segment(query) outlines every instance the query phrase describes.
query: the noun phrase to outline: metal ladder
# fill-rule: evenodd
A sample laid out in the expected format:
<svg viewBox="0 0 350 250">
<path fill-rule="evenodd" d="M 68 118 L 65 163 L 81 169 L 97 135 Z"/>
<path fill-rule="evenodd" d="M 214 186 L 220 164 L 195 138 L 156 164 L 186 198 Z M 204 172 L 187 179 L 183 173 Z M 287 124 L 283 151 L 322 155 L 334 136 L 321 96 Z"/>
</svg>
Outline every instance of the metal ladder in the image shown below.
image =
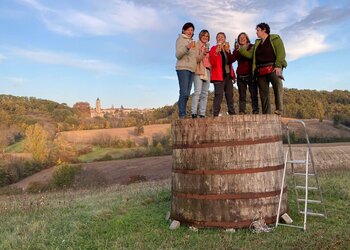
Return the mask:
<svg viewBox="0 0 350 250">
<path fill-rule="evenodd" d="M 276 227 L 280 225 L 285 226 L 293 227 L 302 229 L 306 232 L 307 224 L 307 215 L 316 216 L 327 217 L 323 199 L 322 192 L 320 188 L 318 177 L 316 170 L 309 140 L 304 121 L 298 120 L 292 120 L 288 122 L 286 127 L 288 144 L 288 149 L 285 154 L 284 169 L 283 173 L 281 190 L 280 195 L 277 215 L 276 220 Z M 299 214 L 304 214 L 303 226 L 299 226 L 288 224 L 279 223 L 281 205 L 287 167 L 290 163 L 293 179 L 293 184 L 295 192 L 298 210 Z M 294 160 L 293 155 L 292 148 L 290 140 L 290 134 L 289 125 L 292 123 L 296 123 L 302 125 L 307 143 L 306 154 L 305 160 Z M 321 213 L 313 212 L 308 209 L 308 204 L 318 204 L 321 208 L 320 207 Z M 314 192 L 314 196 L 318 194 L 318 199 L 309 199 L 309 191 Z M 305 171 L 296 171 L 295 165 L 304 166 Z M 313 177 L 313 186 L 309 186 L 309 177 Z M 304 192 L 304 198 L 298 198 L 302 195 L 298 192 Z M 304 208 L 302 211 L 300 203 L 304 203 Z M 304 184 L 299 184 L 300 180 L 304 181 Z M 311 172 L 309 166 L 311 163 Z M 305 180 L 301 179 L 303 176 Z"/>
</svg>

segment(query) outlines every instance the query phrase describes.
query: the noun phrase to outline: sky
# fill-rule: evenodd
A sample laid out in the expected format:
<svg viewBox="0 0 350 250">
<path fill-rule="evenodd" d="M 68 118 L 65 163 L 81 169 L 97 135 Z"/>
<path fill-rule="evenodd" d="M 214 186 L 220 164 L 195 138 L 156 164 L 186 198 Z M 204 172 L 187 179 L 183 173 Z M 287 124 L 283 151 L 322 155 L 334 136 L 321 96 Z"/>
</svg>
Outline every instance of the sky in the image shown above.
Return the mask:
<svg viewBox="0 0 350 250">
<path fill-rule="evenodd" d="M 257 1 L 243 0 L 134 0 L 0 0 L 0 94 L 34 97 L 51 100 L 71 106 L 80 101 L 89 102 L 93 108 L 98 97 L 103 108 L 115 107 L 142 108 L 155 108 L 174 104 L 178 99 L 179 88 L 175 68 L 175 42 L 181 31 L 183 24 L 189 21 L 195 25 L 195 36 L 196 40 L 201 29 L 208 29 L 211 35 L 210 43 L 214 46 L 216 34 L 221 31 L 225 32 L 228 40 L 232 45 L 239 32 L 246 32 L 252 41 L 256 40 L 255 28 L 258 23 L 265 22 L 270 25 L 271 33 L 280 35 L 286 48 L 288 65 L 284 72 L 285 79 L 284 86 L 288 88 L 322 90 L 349 90 L 350 82 L 350 31 L 350 1 L 334 0 L 261 0 Z"/>
</svg>

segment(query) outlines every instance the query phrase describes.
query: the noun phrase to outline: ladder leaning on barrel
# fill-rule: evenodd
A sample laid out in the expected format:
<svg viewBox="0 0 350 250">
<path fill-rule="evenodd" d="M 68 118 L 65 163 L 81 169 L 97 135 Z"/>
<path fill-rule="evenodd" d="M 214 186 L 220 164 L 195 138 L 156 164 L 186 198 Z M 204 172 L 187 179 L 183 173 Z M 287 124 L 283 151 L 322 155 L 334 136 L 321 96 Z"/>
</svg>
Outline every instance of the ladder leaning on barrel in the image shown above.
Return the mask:
<svg viewBox="0 0 350 250">
<path fill-rule="evenodd" d="M 302 229 L 306 232 L 307 219 L 307 215 L 314 216 L 318 216 L 327 217 L 323 199 L 322 192 L 320 188 L 319 182 L 316 170 L 309 140 L 304 121 L 298 120 L 293 120 L 288 122 L 286 126 L 288 145 L 288 149 L 285 156 L 284 167 L 281 190 L 277 214 L 276 221 L 276 227 L 279 225 L 288 226 Z M 281 205 L 285 179 L 288 164 L 291 164 L 291 170 L 293 178 L 293 184 L 295 192 L 297 203 L 298 212 L 301 214 L 304 214 L 304 219 L 303 226 L 298 226 L 287 224 L 279 223 Z M 290 134 L 289 127 L 290 123 L 296 123 L 302 125 L 304 130 L 305 138 L 307 143 L 306 154 L 306 160 L 293 160 L 293 154 L 290 139 Z M 308 209 L 308 203 L 319 204 L 321 207 L 322 212 L 320 213 L 313 212 Z M 309 191 L 317 192 L 319 197 L 317 200 L 309 199 Z M 299 165 L 304 166 L 305 171 L 300 172 L 298 169 L 296 173 L 296 167 L 293 165 Z M 298 178 L 305 177 L 305 181 L 303 185 L 298 184 Z M 313 186 L 309 186 L 309 177 L 314 177 L 314 181 Z M 299 194 L 298 190 L 303 190 L 304 194 L 304 199 L 299 198 L 300 194 Z M 304 208 L 305 209 L 301 210 L 300 202 L 304 203 Z M 309 171 L 309 164 L 311 164 L 311 171 Z"/>
</svg>

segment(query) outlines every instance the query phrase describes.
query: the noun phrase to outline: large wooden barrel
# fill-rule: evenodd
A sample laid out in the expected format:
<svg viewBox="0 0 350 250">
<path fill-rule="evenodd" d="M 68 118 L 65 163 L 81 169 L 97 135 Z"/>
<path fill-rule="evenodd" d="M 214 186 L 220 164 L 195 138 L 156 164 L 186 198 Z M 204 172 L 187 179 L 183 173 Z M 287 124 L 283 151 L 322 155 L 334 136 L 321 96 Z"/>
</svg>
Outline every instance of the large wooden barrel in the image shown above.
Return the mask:
<svg viewBox="0 0 350 250">
<path fill-rule="evenodd" d="M 282 127 L 280 117 L 276 115 L 238 115 L 230 116 L 200 119 L 183 119 L 174 121 L 172 125 L 173 145 L 172 190 L 171 218 L 178 220 L 185 224 L 202 227 L 237 228 L 248 227 L 260 212 L 268 224 L 275 222 L 278 206 L 283 170 L 283 160 Z M 285 187 L 281 208 L 282 213 L 287 211 L 287 196 Z"/>
</svg>

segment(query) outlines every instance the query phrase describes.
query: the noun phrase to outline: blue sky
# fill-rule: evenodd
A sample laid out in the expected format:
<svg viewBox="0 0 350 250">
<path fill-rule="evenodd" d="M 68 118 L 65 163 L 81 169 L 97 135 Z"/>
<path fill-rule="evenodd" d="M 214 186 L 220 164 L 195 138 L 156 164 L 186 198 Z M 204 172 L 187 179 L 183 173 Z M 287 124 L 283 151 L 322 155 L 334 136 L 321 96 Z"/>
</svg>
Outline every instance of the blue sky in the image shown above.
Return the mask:
<svg viewBox="0 0 350 250">
<path fill-rule="evenodd" d="M 205 1 L 189 0 L 141 0 L 137 1 L 121 0 L 0 0 L 0 93 L 21 96 L 31 96 L 66 103 L 70 106 L 79 101 L 87 101 L 94 107 L 97 96 L 101 99 L 102 107 L 121 106 L 135 108 L 150 108 L 173 104 L 178 100 L 178 85 L 175 69 L 175 41 L 184 23 L 190 21 L 194 23 L 196 39 L 200 30 L 204 28 L 209 30 L 212 36 L 211 45 L 215 44 L 215 36 L 218 31 L 225 31 L 229 42 L 233 43 L 236 36 L 243 31 L 248 33 L 252 41 L 256 39 L 255 30 L 256 24 L 263 22 L 269 23 L 272 33 L 278 33 L 282 38 L 286 46 L 288 66 L 284 73 L 286 80 L 283 85 L 288 88 L 326 90 L 349 90 L 350 76 L 349 60 L 350 56 L 350 1 L 339 1 L 266 0 L 255 1 L 243 0 L 209 0 Z"/>
</svg>

